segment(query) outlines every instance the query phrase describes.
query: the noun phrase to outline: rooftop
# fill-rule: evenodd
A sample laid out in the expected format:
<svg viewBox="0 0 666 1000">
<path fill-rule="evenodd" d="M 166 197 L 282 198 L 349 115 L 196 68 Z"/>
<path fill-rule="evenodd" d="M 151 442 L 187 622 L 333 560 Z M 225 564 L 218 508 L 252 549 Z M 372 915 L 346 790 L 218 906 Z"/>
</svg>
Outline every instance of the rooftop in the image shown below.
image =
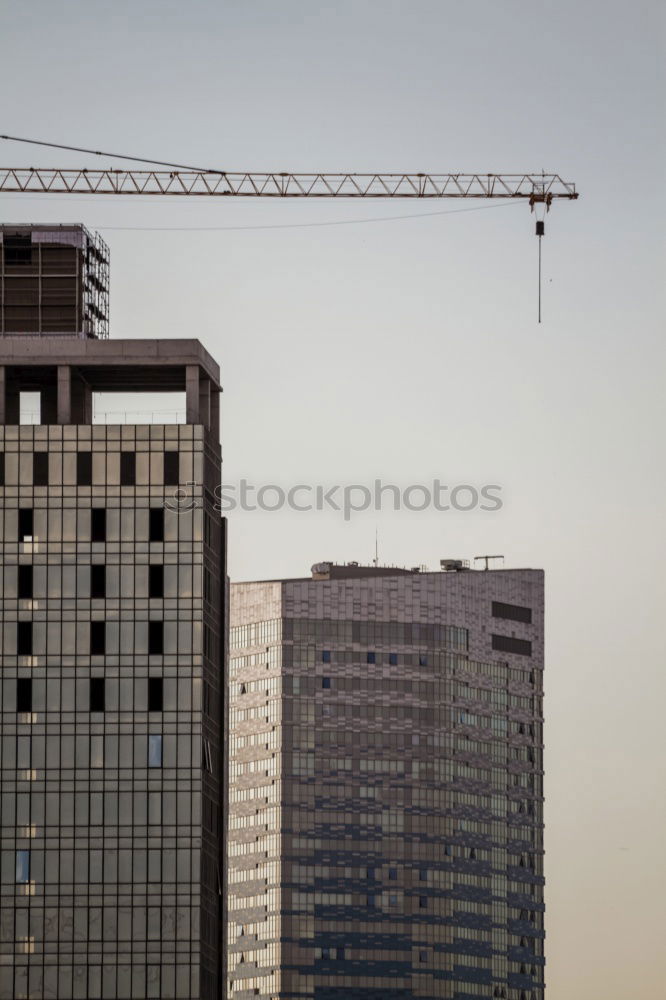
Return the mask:
<svg viewBox="0 0 666 1000">
<path fill-rule="evenodd" d="M 189 365 L 201 368 L 217 390 L 220 386 L 220 367 L 197 339 L 113 339 L 103 340 L 70 336 L 50 336 L 46 334 L 33 336 L 25 335 L 0 337 L 0 351 L 3 365 L 26 370 L 25 375 L 39 379 L 39 369 L 61 366 L 74 366 L 84 375 L 87 383 L 95 391 L 179 391 L 185 389 L 185 370 Z"/>
<path fill-rule="evenodd" d="M 482 561 L 483 565 L 471 566 L 469 560 L 455 559 L 440 559 L 440 569 L 433 570 L 424 565 L 415 566 L 410 568 L 375 564 L 363 565 L 353 561 L 345 563 L 325 562 L 315 563 L 311 568 L 311 577 L 295 577 L 242 581 L 237 583 L 270 583 L 320 581 L 381 577 L 393 577 L 411 575 L 431 575 L 454 574 L 464 572 L 475 572 L 512 573 L 530 571 L 529 567 L 496 568 L 490 564 L 490 560 L 504 558 L 499 556 L 475 556 L 475 561 Z"/>
</svg>

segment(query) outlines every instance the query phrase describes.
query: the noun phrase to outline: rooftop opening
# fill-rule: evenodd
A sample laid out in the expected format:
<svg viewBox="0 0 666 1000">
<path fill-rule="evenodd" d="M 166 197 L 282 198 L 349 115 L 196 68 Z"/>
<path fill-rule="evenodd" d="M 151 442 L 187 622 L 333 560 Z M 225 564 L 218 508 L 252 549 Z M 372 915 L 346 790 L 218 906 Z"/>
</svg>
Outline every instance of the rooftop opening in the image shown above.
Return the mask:
<svg viewBox="0 0 666 1000">
<path fill-rule="evenodd" d="M 38 391 L 21 391 L 19 394 L 19 424 L 41 424 L 41 393 Z"/>
<path fill-rule="evenodd" d="M 185 423 L 186 409 L 185 392 L 162 392 L 158 393 L 144 392 L 123 393 L 119 392 L 94 392 L 92 396 L 93 400 L 93 424 L 110 424 Z"/>
</svg>

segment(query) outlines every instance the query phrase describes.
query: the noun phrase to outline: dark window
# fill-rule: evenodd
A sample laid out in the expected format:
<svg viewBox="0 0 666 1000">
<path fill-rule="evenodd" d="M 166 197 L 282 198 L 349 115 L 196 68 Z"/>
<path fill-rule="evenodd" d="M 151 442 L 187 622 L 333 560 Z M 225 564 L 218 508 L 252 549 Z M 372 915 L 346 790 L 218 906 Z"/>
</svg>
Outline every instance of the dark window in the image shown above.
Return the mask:
<svg viewBox="0 0 666 1000">
<path fill-rule="evenodd" d="M 331 687 L 331 678 L 329 677 L 322 677 L 322 688 L 325 689 L 330 689 Z"/>
<path fill-rule="evenodd" d="M 331 651 L 329 650 L 323 650 L 322 655 L 322 662 L 326 663 L 330 663 L 331 661 Z"/>
<path fill-rule="evenodd" d="M 148 680 L 148 711 L 163 711 L 163 679 L 160 677 L 150 677 Z"/>
<path fill-rule="evenodd" d="M 48 452 L 35 452 L 33 455 L 33 484 L 36 486 L 48 486 Z"/>
<path fill-rule="evenodd" d="M 368 907 L 373 908 L 375 905 L 375 899 L 374 894 L 370 894 L 366 896 L 367 905 Z"/>
<path fill-rule="evenodd" d="M 6 266 L 20 266 L 31 265 L 32 261 L 32 240 L 30 235 L 24 236 L 5 236 L 4 241 L 4 258 Z"/>
<path fill-rule="evenodd" d="M 89 707 L 91 712 L 105 712 L 105 682 L 104 678 L 94 677 L 90 681 L 90 703 Z"/>
<path fill-rule="evenodd" d="M 5 453 L 0 451 L 0 486 L 5 486 Z"/>
<path fill-rule="evenodd" d="M 106 596 L 106 567 L 102 564 L 95 564 L 90 566 L 90 595 L 92 599 L 104 599 Z"/>
<path fill-rule="evenodd" d="M 398 869 L 396 868 L 389 868 L 389 872 L 388 872 L 390 881 L 391 880 L 397 880 L 398 876 Z"/>
<path fill-rule="evenodd" d="M 204 538 L 205 544 L 212 548 L 213 545 L 213 521 L 209 514 L 204 512 Z"/>
<path fill-rule="evenodd" d="M 428 664 L 428 659 L 426 654 L 419 654 L 419 665 L 422 666 L 427 666 Z"/>
<path fill-rule="evenodd" d="M 425 896 L 419 896 L 419 908 L 427 908 L 427 897 Z"/>
<path fill-rule="evenodd" d="M 33 597 L 33 565 L 19 565 L 18 570 L 18 599 L 29 599 Z"/>
<path fill-rule="evenodd" d="M 127 451 L 120 452 L 120 485 L 135 485 L 136 481 L 136 456 L 135 452 Z"/>
<path fill-rule="evenodd" d="M 106 635 L 105 622 L 101 621 L 92 621 L 90 624 L 90 655 L 104 655 L 105 651 L 105 639 Z"/>
<path fill-rule="evenodd" d="M 394 893 L 390 893 L 392 894 L 389 894 L 389 905 L 392 906 L 397 906 L 398 902 L 398 895 Z"/>
<path fill-rule="evenodd" d="M 164 508 L 151 508 L 149 512 L 149 541 L 154 542 L 159 542 L 164 541 Z"/>
<path fill-rule="evenodd" d="M 398 663 L 398 658 L 397 653 L 389 653 L 389 665 L 397 665 Z"/>
<path fill-rule="evenodd" d="M 428 959 L 428 954 L 426 950 L 420 950 L 419 953 L 419 962 L 422 963 L 426 963 Z"/>
<path fill-rule="evenodd" d="M 179 466 L 179 451 L 164 451 L 164 484 L 168 486 L 178 485 L 180 481 Z"/>
<path fill-rule="evenodd" d="M 33 538 L 33 508 L 22 508 L 19 510 L 18 525 L 19 540 L 22 541 Z"/>
<path fill-rule="evenodd" d="M 374 664 L 376 661 L 376 656 L 375 652 L 368 652 L 367 655 L 366 662 L 369 664 Z"/>
<path fill-rule="evenodd" d="M 532 652 L 532 643 L 526 640 L 494 634 L 492 636 L 492 649 L 497 651 L 513 653 L 526 656 L 531 656 Z"/>
<path fill-rule="evenodd" d="M 106 542 L 106 509 L 102 508 L 93 508 L 91 511 L 91 542 Z"/>
<path fill-rule="evenodd" d="M 492 601 L 492 616 L 498 618 L 516 621 L 531 624 L 532 622 L 532 609 L 527 607 Z"/>
<path fill-rule="evenodd" d="M 366 878 L 372 881 L 375 877 L 375 869 L 373 868 L 367 868 L 366 873 Z"/>
<path fill-rule="evenodd" d="M 33 649 L 33 635 L 32 622 L 17 622 L 17 655 L 32 655 Z"/>
<path fill-rule="evenodd" d="M 421 869 L 419 872 L 419 880 L 422 881 L 427 881 L 428 877 L 428 870 L 426 869 Z"/>
<path fill-rule="evenodd" d="M 217 636 L 204 621 L 203 638 L 203 643 L 204 655 L 209 659 L 215 661 L 217 657 L 217 647 L 218 649 Z"/>
<path fill-rule="evenodd" d="M 148 624 L 148 651 L 150 655 L 163 655 L 164 641 L 163 637 L 164 627 L 162 621 L 150 621 Z"/>
<path fill-rule="evenodd" d="M 212 751 L 209 739 L 204 738 L 202 742 L 202 765 L 205 770 L 212 774 L 213 770 Z M 213 829 L 212 820 L 208 827 L 209 829 Z M 212 809 L 212 802 L 211 807 Z"/>
<path fill-rule="evenodd" d="M 17 680 L 16 697 L 16 712 L 32 712 L 32 680 L 29 678 L 20 678 Z"/>
<path fill-rule="evenodd" d="M 82 486 L 88 486 L 92 485 L 92 452 L 86 451 L 81 451 L 77 453 L 77 485 Z"/>
<path fill-rule="evenodd" d="M 164 565 L 154 564 L 149 565 L 149 598 L 162 598 L 164 595 Z"/>
</svg>

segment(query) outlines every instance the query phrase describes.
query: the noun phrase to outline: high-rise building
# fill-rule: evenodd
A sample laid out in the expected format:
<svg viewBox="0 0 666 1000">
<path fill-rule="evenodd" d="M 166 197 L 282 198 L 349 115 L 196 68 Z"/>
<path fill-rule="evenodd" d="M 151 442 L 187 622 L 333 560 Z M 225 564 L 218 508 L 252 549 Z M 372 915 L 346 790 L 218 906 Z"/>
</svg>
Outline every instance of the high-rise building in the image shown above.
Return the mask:
<svg viewBox="0 0 666 1000">
<path fill-rule="evenodd" d="M 86 337 L 108 337 L 109 252 L 99 234 L 92 234 L 83 225 L 20 225 L 0 224 L 0 334 L 32 333 L 75 334 Z"/>
<path fill-rule="evenodd" d="M 458 561 L 443 561 L 446 573 L 318 563 L 311 577 L 231 585 L 228 997 L 235 1000 L 257 996 L 273 1000 L 478 1000 L 542 1000 L 544 985 L 542 770 L 543 572 L 529 569 L 473 571 Z"/>
<path fill-rule="evenodd" d="M 0 337 L 0 498 L 2 601 L 0 828 L 1 844 L 0 940 L 0 998 L 178 998 L 218 1000 L 223 990 L 224 758 L 225 540 L 214 498 L 220 475 L 219 368 L 197 340 L 102 340 L 83 336 Z M 185 423 L 92 424 L 92 393 L 132 389 L 139 392 L 183 391 L 187 410 Z M 21 392 L 41 391 L 40 423 L 19 425 Z"/>
</svg>

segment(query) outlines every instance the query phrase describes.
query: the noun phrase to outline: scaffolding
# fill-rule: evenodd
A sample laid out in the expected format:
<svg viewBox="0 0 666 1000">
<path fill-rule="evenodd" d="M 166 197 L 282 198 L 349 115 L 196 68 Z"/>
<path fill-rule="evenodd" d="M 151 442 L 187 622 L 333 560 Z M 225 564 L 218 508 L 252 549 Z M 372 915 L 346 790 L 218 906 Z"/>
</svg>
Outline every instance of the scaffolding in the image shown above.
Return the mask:
<svg viewBox="0 0 666 1000">
<path fill-rule="evenodd" d="M 0 335 L 62 336 L 107 339 L 109 332 L 109 250 L 99 234 L 93 234 L 80 224 L 61 225 L 51 224 L 20 225 L 7 224 L 0 226 Z"/>
</svg>

